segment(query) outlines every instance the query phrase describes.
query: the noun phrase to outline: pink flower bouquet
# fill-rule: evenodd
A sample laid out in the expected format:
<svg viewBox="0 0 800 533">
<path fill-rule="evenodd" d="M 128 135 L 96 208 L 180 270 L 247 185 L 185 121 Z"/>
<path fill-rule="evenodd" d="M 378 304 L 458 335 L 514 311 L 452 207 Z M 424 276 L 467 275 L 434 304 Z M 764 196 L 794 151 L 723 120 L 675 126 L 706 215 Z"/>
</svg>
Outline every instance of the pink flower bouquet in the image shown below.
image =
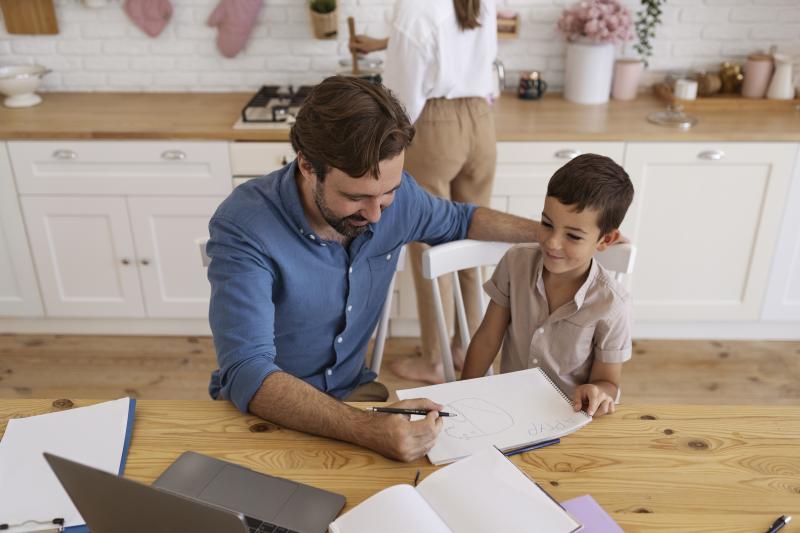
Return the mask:
<svg viewBox="0 0 800 533">
<path fill-rule="evenodd" d="M 558 28 L 566 37 L 568 41 L 586 40 L 595 43 L 605 43 L 618 44 L 633 38 L 633 24 L 630 12 L 616 0 L 583 0 L 565 9 L 557 24 Z"/>
</svg>

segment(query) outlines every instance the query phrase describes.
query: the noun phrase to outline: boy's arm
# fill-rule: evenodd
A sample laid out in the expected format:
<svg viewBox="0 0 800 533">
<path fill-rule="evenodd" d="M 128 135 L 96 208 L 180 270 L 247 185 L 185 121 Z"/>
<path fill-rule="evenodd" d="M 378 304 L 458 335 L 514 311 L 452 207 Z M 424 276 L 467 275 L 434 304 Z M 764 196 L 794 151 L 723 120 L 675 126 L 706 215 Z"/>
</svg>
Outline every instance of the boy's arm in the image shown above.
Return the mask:
<svg viewBox="0 0 800 533">
<path fill-rule="evenodd" d="M 573 407 L 577 411 L 585 407 L 587 412 L 591 417 L 615 412 L 615 402 L 621 381 L 622 363 L 605 363 L 595 359 L 590 375 L 589 382 L 576 388 L 573 397 Z"/>
<path fill-rule="evenodd" d="M 487 311 L 479 328 L 470 342 L 462 372 L 461 379 L 469 379 L 484 376 L 495 358 L 501 346 L 504 335 L 510 321 L 510 309 L 490 301 Z"/>
</svg>

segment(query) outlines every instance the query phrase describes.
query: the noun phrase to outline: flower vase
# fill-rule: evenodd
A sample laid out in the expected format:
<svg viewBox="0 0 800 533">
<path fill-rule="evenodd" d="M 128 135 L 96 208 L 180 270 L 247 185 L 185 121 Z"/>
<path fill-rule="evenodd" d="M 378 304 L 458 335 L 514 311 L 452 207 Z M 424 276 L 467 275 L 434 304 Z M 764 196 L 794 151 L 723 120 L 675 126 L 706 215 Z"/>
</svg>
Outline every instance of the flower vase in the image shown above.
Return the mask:
<svg viewBox="0 0 800 533">
<path fill-rule="evenodd" d="M 644 67 L 644 62 L 638 59 L 623 58 L 618 60 L 614 63 L 613 80 L 611 95 L 613 99 L 624 101 L 634 100 L 637 95 L 639 83 Z"/>
<path fill-rule="evenodd" d="M 594 43 L 577 41 L 567 43 L 565 67 L 564 98 L 569 101 L 581 104 L 602 104 L 608 102 L 610 93 L 615 52 L 613 45 L 608 43 Z"/>
</svg>

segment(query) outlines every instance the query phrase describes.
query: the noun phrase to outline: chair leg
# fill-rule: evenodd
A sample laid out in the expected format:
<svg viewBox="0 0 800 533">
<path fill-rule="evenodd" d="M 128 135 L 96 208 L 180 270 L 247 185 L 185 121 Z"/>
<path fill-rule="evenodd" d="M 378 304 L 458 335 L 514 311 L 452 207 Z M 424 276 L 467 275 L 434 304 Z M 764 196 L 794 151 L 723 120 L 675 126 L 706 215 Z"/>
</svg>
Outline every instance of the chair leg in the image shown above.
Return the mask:
<svg viewBox="0 0 800 533">
<path fill-rule="evenodd" d="M 437 327 L 439 334 L 440 348 L 442 359 L 445 381 L 450 382 L 455 381 L 455 371 L 450 346 L 450 342 L 444 315 L 444 311 L 437 279 L 430 280 L 437 321 Z"/>
<path fill-rule="evenodd" d="M 393 290 L 395 285 L 396 275 L 391 280 L 377 329 L 376 337 L 373 349 L 369 369 L 378 374 L 380 374 L 383 352 L 388 331 L 388 326 L 390 318 L 393 295 Z"/>
</svg>

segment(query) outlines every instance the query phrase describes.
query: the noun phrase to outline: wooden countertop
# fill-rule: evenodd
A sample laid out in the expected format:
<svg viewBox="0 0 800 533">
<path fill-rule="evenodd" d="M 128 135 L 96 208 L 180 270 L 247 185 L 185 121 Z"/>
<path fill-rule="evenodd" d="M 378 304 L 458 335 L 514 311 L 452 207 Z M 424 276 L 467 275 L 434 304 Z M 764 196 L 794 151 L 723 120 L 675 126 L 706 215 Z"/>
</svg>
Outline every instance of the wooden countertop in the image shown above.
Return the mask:
<svg viewBox="0 0 800 533">
<path fill-rule="evenodd" d="M 687 133 L 647 123 L 646 115 L 664 108 L 663 104 L 650 95 L 642 95 L 633 102 L 612 101 L 606 105 L 586 106 L 569 103 L 556 94 L 537 101 L 524 101 L 505 94 L 496 104 L 495 110 L 498 141 L 543 141 L 566 140 L 603 141 L 800 141 L 800 101 L 745 100 L 738 98 L 703 99 L 689 104 L 687 108 L 699 118 L 699 123 Z M 232 127 L 252 93 L 85 93 L 45 93 L 43 103 L 32 108 L 11 109 L 0 106 L 0 140 L 23 139 L 186 139 L 209 140 L 288 141 L 288 129 L 268 130 L 236 130 Z"/>
<path fill-rule="evenodd" d="M 627 532 L 751 533 L 765 530 L 780 514 L 800 514 L 800 410 L 793 406 L 622 405 L 614 415 L 601 417 L 557 445 L 513 457 L 513 461 L 560 501 L 590 493 Z M 125 475 L 149 484 L 182 452 L 189 449 L 235 462 L 249 468 L 345 494 L 348 509 L 389 485 L 412 482 L 419 467 L 423 478 L 438 468 L 423 459 L 408 464 L 391 461 L 360 447 L 289 430 L 239 412 L 227 401 L 137 401 L 135 424 Z M 0 403 L 0 435 L 9 419 L 60 410 L 51 400 L 2 399 Z M 76 406 L 92 404 L 99 400 L 73 400 Z"/>
</svg>

